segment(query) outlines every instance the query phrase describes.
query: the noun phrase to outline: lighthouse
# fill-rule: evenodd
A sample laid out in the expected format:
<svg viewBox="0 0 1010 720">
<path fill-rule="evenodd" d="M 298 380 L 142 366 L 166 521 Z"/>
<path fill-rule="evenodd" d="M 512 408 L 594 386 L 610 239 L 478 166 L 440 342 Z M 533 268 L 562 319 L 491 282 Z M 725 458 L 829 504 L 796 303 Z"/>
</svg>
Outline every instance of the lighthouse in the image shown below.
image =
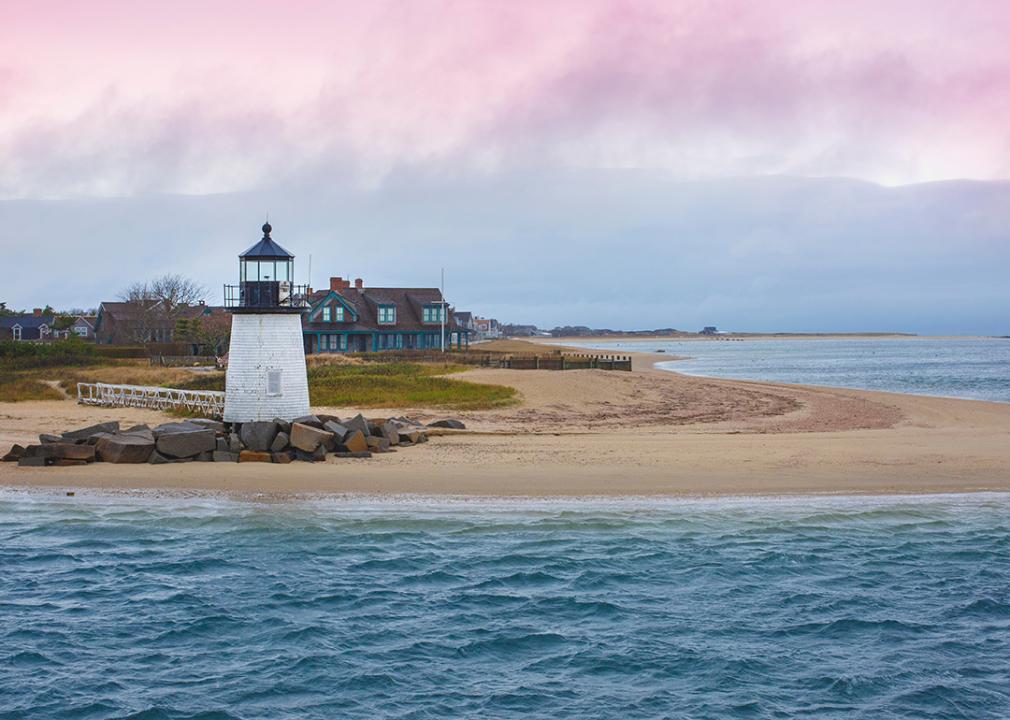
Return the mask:
<svg viewBox="0 0 1010 720">
<path fill-rule="evenodd" d="M 293 285 L 294 256 L 271 239 L 272 226 L 268 222 L 262 226 L 263 238 L 239 257 L 239 285 L 225 285 L 225 304 L 232 313 L 232 327 L 227 371 L 224 416 L 225 422 L 240 423 L 278 418 L 289 420 L 309 414 L 309 399 L 302 333 L 301 314 L 307 308 L 305 287 Z"/>
</svg>

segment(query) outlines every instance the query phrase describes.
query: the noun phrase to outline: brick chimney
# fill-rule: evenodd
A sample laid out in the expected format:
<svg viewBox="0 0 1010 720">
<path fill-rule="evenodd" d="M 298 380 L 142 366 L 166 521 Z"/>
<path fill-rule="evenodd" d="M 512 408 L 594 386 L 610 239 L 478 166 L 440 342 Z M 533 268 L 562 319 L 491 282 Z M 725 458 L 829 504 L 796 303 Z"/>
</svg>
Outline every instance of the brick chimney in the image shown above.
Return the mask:
<svg viewBox="0 0 1010 720">
<path fill-rule="evenodd" d="M 330 277 L 330 291 L 340 292 L 349 289 L 350 285 L 350 282 L 345 280 L 341 277 Z"/>
<path fill-rule="evenodd" d="M 34 308 L 33 311 L 33 315 L 36 317 L 41 317 L 43 312 L 43 308 Z"/>
<path fill-rule="evenodd" d="M 358 278 L 354 280 L 354 285 L 357 290 L 362 290 L 363 288 L 363 280 L 362 278 Z"/>
</svg>

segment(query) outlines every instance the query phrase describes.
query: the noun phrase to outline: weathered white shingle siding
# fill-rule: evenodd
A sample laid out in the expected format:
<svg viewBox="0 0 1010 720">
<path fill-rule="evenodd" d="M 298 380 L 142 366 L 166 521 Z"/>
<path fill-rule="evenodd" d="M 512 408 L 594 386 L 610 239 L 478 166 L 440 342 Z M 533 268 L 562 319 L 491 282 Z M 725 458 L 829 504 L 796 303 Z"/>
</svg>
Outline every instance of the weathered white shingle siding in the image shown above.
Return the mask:
<svg viewBox="0 0 1010 720">
<path fill-rule="evenodd" d="M 226 381 L 225 422 L 242 422 L 280 418 L 288 420 L 309 414 L 309 400 L 300 315 L 295 314 L 234 314 L 233 319 Z M 281 394 L 276 396 L 267 395 L 268 372 L 274 369 L 281 369 Z"/>
</svg>

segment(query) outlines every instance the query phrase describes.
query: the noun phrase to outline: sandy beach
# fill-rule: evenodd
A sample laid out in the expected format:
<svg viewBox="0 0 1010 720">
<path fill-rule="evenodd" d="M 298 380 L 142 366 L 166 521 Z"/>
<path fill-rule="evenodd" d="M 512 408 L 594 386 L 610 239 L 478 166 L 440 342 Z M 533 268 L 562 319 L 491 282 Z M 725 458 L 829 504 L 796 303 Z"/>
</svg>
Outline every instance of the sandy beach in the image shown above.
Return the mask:
<svg viewBox="0 0 1010 720">
<path fill-rule="evenodd" d="M 653 363 L 670 357 L 636 352 L 633 373 L 586 370 L 561 372 L 477 369 L 462 374 L 467 380 L 511 385 L 521 391 L 521 403 L 511 408 L 452 414 L 466 421 L 468 431 L 440 434 L 428 444 L 360 461 L 331 459 L 319 464 L 268 465 L 192 463 L 162 466 L 97 464 L 78 468 L 19 468 L 11 463 L 0 464 L 0 485 L 69 488 L 151 489 L 247 493 L 407 493 L 500 496 L 661 495 L 705 496 L 816 493 L 930 493 L 1010 490 L 1010 404 L 692 377 L 653 368 Z M 167 417 L 153 410 L 85 408 L 70 401 L 0 403 L 0 448 L 36 441 L 38 434 L 114 419 L 129 423 L 163 423 Z M 445 417 L 444 413 L 408 408 L 367 410 L 367 416 L 409 415 L 422 419 Z M 316 408 L 329 413 L 350 415 L 355 408 Z"/>
</svg>

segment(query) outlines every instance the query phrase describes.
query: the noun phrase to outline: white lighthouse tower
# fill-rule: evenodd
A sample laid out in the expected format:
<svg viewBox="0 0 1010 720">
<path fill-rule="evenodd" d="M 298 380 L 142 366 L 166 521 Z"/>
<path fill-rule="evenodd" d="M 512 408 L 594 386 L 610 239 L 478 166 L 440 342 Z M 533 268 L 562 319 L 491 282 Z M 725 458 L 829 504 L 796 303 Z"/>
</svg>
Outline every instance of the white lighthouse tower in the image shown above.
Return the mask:
<svg viewBox="0 0 1010 720">
<path fill-rule="evenodd" d="M 239 257 L 240 285 L 225 285 L 225 305 L 230 308 L 233 315 L 226 383 L 224 418 L 226 422 L 238 423 L 278 418 L 289 420 L 309 414 L 309 400 L 301 320 L 301 315 L 306 306 L 306 288 L 293 285 L 293 256 L 270 238 L 271 225 L 263 224 L 263 238 Z"/>
</svg>

